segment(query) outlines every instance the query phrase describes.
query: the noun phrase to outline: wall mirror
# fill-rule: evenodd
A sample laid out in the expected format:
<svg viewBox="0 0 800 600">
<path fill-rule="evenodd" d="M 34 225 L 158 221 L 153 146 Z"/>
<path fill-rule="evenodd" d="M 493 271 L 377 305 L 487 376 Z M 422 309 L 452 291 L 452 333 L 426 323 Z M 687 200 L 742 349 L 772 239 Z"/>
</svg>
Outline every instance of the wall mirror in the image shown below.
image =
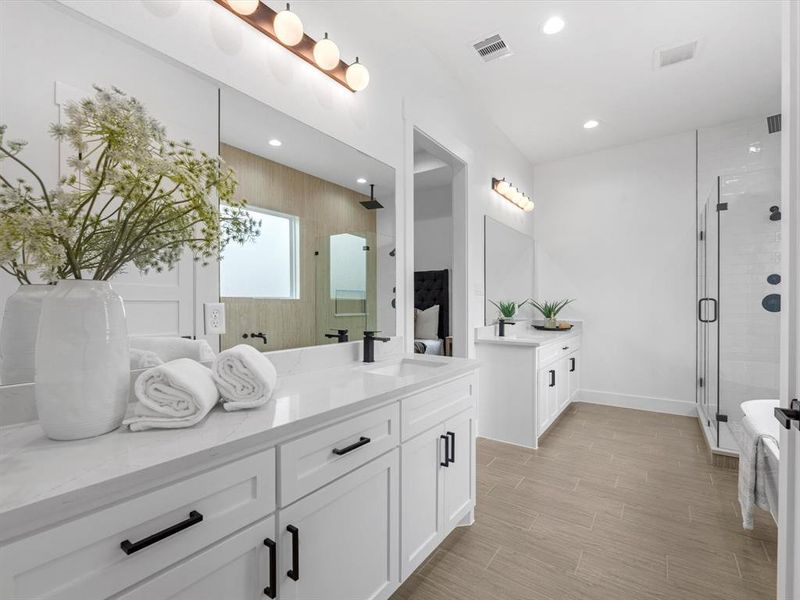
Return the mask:
<svg viewBox="0 0 800 600">
<path fill-rule="evenodd" d="M 519 302 L 534 296 L 535 246 L 533 238 L 486 216 L 485 221 L 484 249 L 485 269 L 485 325 L 495 323 L 499 315 L 498 310 L 491 302 L 512 301 Z M 530 305 L 526 305 L 518 313 L 519 319 L 531 319 L 533 315 Z"/>
<path fill-rule="evenodd" d="M 186 251 L 174 268 L 145 274 L 129 263 L 109 281 L 124 300 L 129 335 L 138 338 L 166 337 L 205 340 L 214 352 L 243 342 L 265 351 L 360 340 L 365 329 L 380 330 L 385 335 L 395 335 L 395 169 L 250 97 L 115 34 L 55 3 L 19 3 L 13 7 L 16 16 L 31 26 L 23 33 L 11 32 L 0 41 L 0 125 L 7 125 L 5 140 L 26 140 L 21 156 L 52 190 L 70 171 L 70 147 L 49 135 L 50 124 L 66 122 L 69 104 L 95 95 L 94 86 L 119 89 L 141 102 L 148 114 L 161 123 L 169 140 L 189 140 L 196 151 L 222 157 L 235 171 L 239 183 L 235 197 L 246 199 L 251 216 L 260 222 L 261 235 L 243 245 L 230 244 L 219 261 L 205 266 Z M 15 278 L 4 272 L 0 274 L 0 315 L 10 314 L 0 336 L 0 385 L 33 382 L 34 349 L 38 322 L 34 307 L 50 286 L 20 286 Z M 208 304 L 224 303 L 224 333 L 209 332 L 205 320 Z M 60 48 L 44 62 L 20 49 L 40 38 Z M 0 174 L 12 181 L 26 172 L 13 161 L 1 160 Z M 48 283 L 33 274 L 32 284 Z"/>
</svg>

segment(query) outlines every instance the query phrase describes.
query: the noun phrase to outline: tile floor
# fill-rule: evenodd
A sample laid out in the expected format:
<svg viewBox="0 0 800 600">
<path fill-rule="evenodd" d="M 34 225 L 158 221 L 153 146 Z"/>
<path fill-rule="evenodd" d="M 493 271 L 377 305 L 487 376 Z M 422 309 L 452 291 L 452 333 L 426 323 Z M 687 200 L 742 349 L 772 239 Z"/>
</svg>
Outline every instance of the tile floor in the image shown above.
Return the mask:
<svg viewBox="0 0 800 600">
<path fill-rule="evenodd" d="M 741 529 L 736 473 L 710 466 L 697 419 L 577 403 L 549 431 L 537 451 L 482 439 L 478 439 L 478 501 L 474 526 L 456 529 L 395 594 L 391 600 L 487 599 L 492 600 L 774 600 L 775 596 L 776 527 L 769 514 L 757 510 L 755 530 L 749 532 Z"/>
</svg>

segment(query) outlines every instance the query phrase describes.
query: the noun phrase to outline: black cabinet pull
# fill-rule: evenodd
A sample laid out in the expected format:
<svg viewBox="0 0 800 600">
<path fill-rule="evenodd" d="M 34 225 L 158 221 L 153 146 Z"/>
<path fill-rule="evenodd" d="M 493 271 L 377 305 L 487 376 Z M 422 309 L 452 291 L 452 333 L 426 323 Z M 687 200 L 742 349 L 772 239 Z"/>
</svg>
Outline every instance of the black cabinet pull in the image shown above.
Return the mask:
<svg viewBox="0 0 800 600">
<path fill-rule="evenodd" d="M 550 378 L 549 386 L 547 387 L 554 387 L 555 385 L 555 381 L 556 377 L 555 376 L 555 370 L 549 370 Z"/>
<path fill-rule="evenodd" d="M 276 598 L 277 582 L 277 573 L 276 542 L 268 538 L 262 543 L 268 548 L 269 556 L 269 567 L 270 571 L 269 580 L 269 585 L 263 589 L 263 593 L 267 596 L 272 599 Z"/>
<path fill-rule="evenodd" d="M 439 440 L 444 440 L 445 444 L 444 461 L 440 462 L 440 466 L 445 467 L 449 467 L 449 439 L 446 435 L 441 435 Z"/>
<path fill-rule="evenodd" d="M 332 450 L 333 454 L 338 455 L 343 455 L 363 446 L 370 443 L 371 439 L 367 437 L 361 436 L 359 441 L 352 444 L 344 448 L 335 448 Z"/>
<path fill-rule="evenodd" d="M 447 458 L 448 463 L 455 463 L 455 433 L 448 430 L 447 435 L 450 440 L 448 445 L 449 447 L 450 454 Z"/>
<path fill-rule="evenodd" d="M 570 364 L 571 364 L 570 368 L 570 372 L 574 372 L 576 368 L 576 361 L 575 357 L 571 357 L 570 360 Z"/>
<path fill-rule="evenodd" d="M 137 542 L 131 542 L 126 539 L 120 543 L 120 547 L 128 556 L 151 545 L 175 534 L 202 521 L 204 516 L 196 511 L 192 510 L 189 514 L 189 518 L 181 522 L 164 529 Z"/>
<path fill-rule="evenodd" d="M 287 525 L 287 531 L 292 535 L 292 568 L 287 571 L 287 576 L 295 581 L 299 581 L 299 532 L 298 528 L 292 525 Z"/>
<path fill-rule="evenodd" d="M 568 350 L 569 348 L 568 346 L 564 346 L 563 348 L 562 346 L 562 350 Z"/>
</svg>

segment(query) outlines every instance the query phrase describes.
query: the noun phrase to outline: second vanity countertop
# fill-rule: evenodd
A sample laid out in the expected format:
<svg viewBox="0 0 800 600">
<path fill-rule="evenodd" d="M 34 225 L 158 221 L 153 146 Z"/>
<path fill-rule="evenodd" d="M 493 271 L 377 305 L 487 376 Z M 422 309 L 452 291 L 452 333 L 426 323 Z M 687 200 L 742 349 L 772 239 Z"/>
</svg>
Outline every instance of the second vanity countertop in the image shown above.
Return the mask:
<svg viewBox="0 0 800 600">
<path fill-rule="evenodd" d="M 579 322 L 575 323 L 573 328 L 567 331 L 548 331 L 538 330 L 532 327 L 529 321 L 523 321 L 510 326 L 506 325 L 506 334 L 503 338 L 496 334 L 496 326 L 481 327 L 476 329 L 475 344 L 493 344 L 536 347 L 562 342 L 568 339 L 581 335 L 583 325 Z"/>
<path fill-rule="evenodd" d="M 48 440 L 37 422 L 0 427 L 0 532 L 19 528 L 21 520 L 40 518 L 49 511 L 80 504 L 85 493 L 105 493 L 132 486 L 172 470 L 190 468 L 227 452 L 234 453 L 251 447 L 268 445 L 348 414 L 389 402 L 476 369 L 479 363 L 475 360 L 418 355 L 395 355 L 371 364 L 360 363 L 280 377 L 272 402 L 256 409 L 226 412 L 218 405 L 204 421 L 191 428 L 132 432 L 122 429 L 94 438 L 65 442 Z M 400 371 L 404 361 L 430 363 L 410 366 L 407 372 Z"/>
</svg>

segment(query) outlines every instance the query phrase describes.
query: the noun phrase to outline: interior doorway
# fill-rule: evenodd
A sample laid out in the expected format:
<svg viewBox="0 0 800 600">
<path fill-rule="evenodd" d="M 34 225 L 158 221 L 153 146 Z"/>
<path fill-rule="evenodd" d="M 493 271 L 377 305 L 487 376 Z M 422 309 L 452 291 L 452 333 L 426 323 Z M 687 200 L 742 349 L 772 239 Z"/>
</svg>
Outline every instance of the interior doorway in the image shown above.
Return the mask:
<svg viewBox="0 0 800 600">
<path fill-rule="evenodd" d="M 467 356 L 466 231 L 466 163 L 419 130 L 414 129 L 413 146 L 413 228 L 414 304 L 413 308 L 414 352 L 432 355 Z"/>
</svg>

